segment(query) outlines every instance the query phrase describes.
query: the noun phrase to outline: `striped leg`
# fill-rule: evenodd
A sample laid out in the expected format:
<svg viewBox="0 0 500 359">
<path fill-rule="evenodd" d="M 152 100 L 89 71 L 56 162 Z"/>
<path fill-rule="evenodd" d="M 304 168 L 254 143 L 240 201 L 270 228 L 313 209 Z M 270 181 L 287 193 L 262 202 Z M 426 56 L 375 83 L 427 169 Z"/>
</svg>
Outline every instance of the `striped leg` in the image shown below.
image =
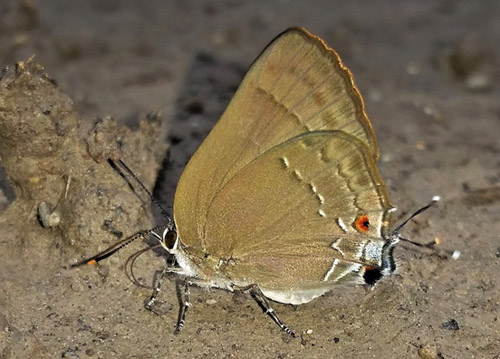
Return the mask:
<svg viewBox="0 0 500 359">
<path fill-rule="evenodd" d="M 153 306 L 156 301 L 158 296 L 161 289 L 161 286 L 165 277 L 167 273 L 171 272 L 172 270 L 173 269 L 168 266 L 166 266 L 163 270 L 158 278 L 155 288 L 150 298 L 145 304 L 145 308 L 150 311 L 156 314 L 160 314 L 156 312 L 155 313 Z"/>
<path fill-rule="evenodd" d="M 189 303 L 190 286 L 193 285 L 207 286 L 204 281 L 193 278 L 186 278 L 183 282 L 179 281 L 176 281 L 176 287 L 178 295 L 180 307 L 179 315 L 174 334 L 178 334 L 184 326 L 188 309 L 191 304 Z M 179 275 L 184 275 L 180 268 L 173 268 L 167 265 L 163 270 L 158 278 L 154 291 L 149 300 L 146 301 L 145 306 L 146 309 L 158 315 L 160 315 L 154 309 L 154 305 L 160 292 L 163 281 L 167 273 L 175 273 Z"/>
<path fill-rule="evenodd" d="M 189 290 L 190 286 L 193 284 L 190 280 L 186 279 L 183 284 L 183 289 L 177 283 L 179 293 L 180 309 L 178 320 L 174 334 L 178 334 L 184 326 L 186 318 L 186 314 L 190 305 L 189 298 L 190 291 Z M 180 293 L 182 289 L 183 293 Z"/>
<path fill-rule="evenodd" d="M 251 295 L 257 303 L 270 318 L 285 332 L 295 338 L 296 336 L 295 332 L 293 331 L 279 319 L 271 305 L 258 286 L 254 284 L 247 287 L 241 288 L 235 288 L 235 290 L 249 291 Z"/>
</svg>

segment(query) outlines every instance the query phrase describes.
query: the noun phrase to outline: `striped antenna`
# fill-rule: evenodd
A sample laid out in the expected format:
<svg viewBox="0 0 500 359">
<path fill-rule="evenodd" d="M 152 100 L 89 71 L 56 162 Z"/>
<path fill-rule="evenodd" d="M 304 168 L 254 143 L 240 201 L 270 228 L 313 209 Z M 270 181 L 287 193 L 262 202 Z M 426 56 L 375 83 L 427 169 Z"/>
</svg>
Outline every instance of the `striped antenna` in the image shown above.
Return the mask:
<svg viewBox="0 0 500 359">
<path fill-rule="evenodd" d="M 393 235 L 398 235 L 399 237 L 400 230 L 411 220 L 418 215 L 424 211 L 428 209 L 440 200 L 440 196 L 434 196 L 431 202 L 425 206 L 422 207 L 416 211 L 409 217 L 399 225 L 397 226 L 393 232 Z M 414 244 L 419 245 L 419 244 L 414 243 Z"/>
<path fill-rule="evenodd" d="M 408 222 L 421 213 L 431 207 L 441 199 L 439 196 L 434 196 L 429 204 L 422 207 L 416 211 L 404 221 L 399 225 L 396 228 L 392 233 L 392 237 L 393 236 L 397 237 L 400 241 L 409 243 L 415 246 L 423 248 L 427 248 L 446 253 L 447 255 L 451 255 L 453 259 L 457 259 L 460 255 L 460 251 L 456 250 L 452 251 L 453 250 L 439 249 L 435 248 L 436 242 L 432 241 L 424 244 L 410 240 L 401 236 L 400 231 Z"/>
<path fill-rule="evenodd" d="M 137 239 L 146 237 L 149 235 L 155 235 L 156 239 L 161 238 L 156 232 L 157 231 L 164 230 L 168 227 L 165 225 L 161 225 L 148 230 L 144 230 L 122 240 L 113 245 L 102 252 L 90 258 L 83 260 L 72 265 L 71 264 L 71 268 L 78 267 L 84 265 L 93 265 L 109 257 L 115 253 L 122 249 Z"/>
<path fill-rule="evenodd" d="M 160 209 L 162 214 L 167 218 L 168 222 L 167 226 L 169 230 L 173 230 L 175 225 L 169 214 L 166 210 L 148 189 L 131 169 L 119 158 L 116 163 L 114 159 L 108 158 L 108 161 L 113 168 L 119 170 L 117 163 L 132 177 L 141 188 L 150 198 L 153 203 Z"/>
</svg>

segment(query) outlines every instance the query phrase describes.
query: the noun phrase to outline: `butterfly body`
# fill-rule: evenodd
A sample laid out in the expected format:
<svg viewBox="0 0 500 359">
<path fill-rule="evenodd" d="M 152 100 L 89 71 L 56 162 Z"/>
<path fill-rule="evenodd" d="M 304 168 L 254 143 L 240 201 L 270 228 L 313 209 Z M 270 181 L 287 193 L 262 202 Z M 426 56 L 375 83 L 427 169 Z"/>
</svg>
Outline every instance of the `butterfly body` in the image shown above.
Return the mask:
<svg viewBox="0 0 500 359">
<path fill-rule="evenodd" d="M 371 239 L 360 243 L 358 252 L 366 252 L 365 257 L 348 260 L 333 253 L 333 246 L 342 241 L 338 237 L 330 247 L 323 247 L 309 248 L 303 252 L 296 255 L 289 252 L 278 257 L 274 256 L 260 256 L 252 257 L 252 255 L 223 257 L 202 258 L 191 251 L 184 249 L 177 251 L 173 251 L 182 270 L 178 273 L 186 277 L 200 279 L 196 285 L 233 291 L 254 284 L 258 286 L 266 297 L 277 302 L 296 305 L 307 303 L 331 290 L 340 284 L 346 283 L 353 284 L 366 284 L 373 285 L 384 275 L 390 274 L 393 270 L 392 265 L 393 261 L 391 253 L 384 254 L 383 249 L 385 245 L 390 250 L 397 243 L 378 239 Z M 374 280 L 364 275 L 376 268 L 381 268 L 379 274 L 375 274 Z M 295 268 L 289 268 L 290 264 L 302 268 L 301 274 L 297 274 Z M 311 265 L 315 266 L 313 272 L 307 270 Z M 298 257 L 295 261 L 290 261 L 291 256 Z M 345 241 L 349 241 L 349 237 L 344 237 Z M 313 260 L 312 255 L 318 255 Z"/>
</svg>

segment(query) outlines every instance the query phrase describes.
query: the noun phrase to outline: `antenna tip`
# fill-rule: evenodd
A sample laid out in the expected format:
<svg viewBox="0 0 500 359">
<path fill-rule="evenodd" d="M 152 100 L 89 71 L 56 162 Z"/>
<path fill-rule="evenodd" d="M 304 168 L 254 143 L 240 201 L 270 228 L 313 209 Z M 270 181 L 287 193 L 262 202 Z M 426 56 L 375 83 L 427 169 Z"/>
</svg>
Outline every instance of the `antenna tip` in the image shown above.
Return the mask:
<svg viewBox="0 0 500 359">
<path fill-rule="evenodd" d="M 433 196 L 432 200 L 433 202 L 437 202 L 441 200 L 441 197 L 437 195 L 435 196 Z"/>
</svg>

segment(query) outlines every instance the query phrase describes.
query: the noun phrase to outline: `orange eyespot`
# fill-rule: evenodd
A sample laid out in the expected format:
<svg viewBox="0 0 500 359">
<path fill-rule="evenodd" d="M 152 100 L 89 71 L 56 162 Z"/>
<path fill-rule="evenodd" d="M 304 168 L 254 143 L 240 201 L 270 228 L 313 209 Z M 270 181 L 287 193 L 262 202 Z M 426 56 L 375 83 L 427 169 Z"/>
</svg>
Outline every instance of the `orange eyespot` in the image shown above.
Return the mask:
<svg viewBox="0 0 500 359">
<path fill-rule="evenodd" d="M 369 219 L 367 215 L 362 215 L 358 217 L 355 222 L 355 227 L 358 231 L 363 232 L 367 232 L 370 228 L 370 224 Z"/>
</svg>

